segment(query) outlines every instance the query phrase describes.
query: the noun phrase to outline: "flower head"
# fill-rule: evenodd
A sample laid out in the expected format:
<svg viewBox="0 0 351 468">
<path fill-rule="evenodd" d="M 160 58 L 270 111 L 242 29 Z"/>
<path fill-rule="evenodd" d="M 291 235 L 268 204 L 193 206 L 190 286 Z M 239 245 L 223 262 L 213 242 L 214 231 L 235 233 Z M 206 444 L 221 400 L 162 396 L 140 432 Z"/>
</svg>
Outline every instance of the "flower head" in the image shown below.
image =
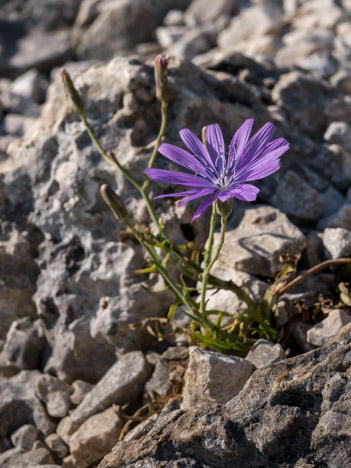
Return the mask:
<svg viewBox="0 0 351 468">
<path fill-rule="evenodd" d="M 289 149 L 289 143 L 283 138 L 270 141 L 275 131 L 275 126 L 268 122 L 256 133 L 249 139 L 254 119 L 248 119 L 240 127 L 234 135 L 229 146 L 228 154 L 226 155 L 223 135 L 218 124 L 208 125 L 206 129 L 206 146 L 189 129 L 184 129 L 179 132 L 182 141 L 192 153 L 170 144 L 164 143 L 160 145 L 159 151 L 164 157 L 189 170 L 194 174 L 158 169 L 147 169 L 143 172 L 152 180 L 186 186 L 192 189 L 182 192 L 162 195 L 155 198 L 174 197 L 186 197 L 177 203 L 180 207 L 191 200 L 202 197 L 207 197 L 200 205 L 196 211 L 193 220 L 197 218 L 217 199 L 224 202 L 231 198 L 236 198 L 246 201 L 254 201 L 259 191 L 257 187 L 247 182 L 263 178 L 275 172 L 279 169 L 280 156 Z"/>
</svg>

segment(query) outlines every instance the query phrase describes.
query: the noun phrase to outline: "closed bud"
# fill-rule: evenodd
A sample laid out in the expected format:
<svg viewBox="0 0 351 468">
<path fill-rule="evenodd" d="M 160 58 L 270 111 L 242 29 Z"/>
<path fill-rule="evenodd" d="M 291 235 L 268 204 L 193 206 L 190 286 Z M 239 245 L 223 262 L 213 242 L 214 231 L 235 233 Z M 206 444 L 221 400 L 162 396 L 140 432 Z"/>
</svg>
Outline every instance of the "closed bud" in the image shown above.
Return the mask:
<svg viewBox="0 0 351 468">
<path fill-rule="evenodd" d="M 228 201 L 222 202 L 219 200 L 218 199 L 217 209 L 217 213 L 222 217 L 226 219 L 227 219 L 232 212 L 232 200 L 230 199 L 226 200 Z"/>
<path fill-rule="evenodd" d="M 104 200 L 114 213 L 118 220 L 127 224 L 129 223 L 129 219 L 127 211 L 120 197 L 106 184 L 105 184 L 100 187 L 100 192 Z"/>
<path fill-rule="evenodd" d="M 70 76 L 67 70 L 65 69 L 61 69 L 60 73 L 63 81 L 63 83 L 71 101 L 74 112 L 81 114 L 85 112 L 85 105 L 83 100 L 76 89 Z"/>
<path fill-rule="evenodd" d="M 168 83 L 167 64 L 168 66 L 167 58 L 164 56 L 158 55 L 155 60 L 154 69 L 155 76 L 156 92 L 156 96 L 159 100 L 164 102 L 168 102 Z"/>
</svg>

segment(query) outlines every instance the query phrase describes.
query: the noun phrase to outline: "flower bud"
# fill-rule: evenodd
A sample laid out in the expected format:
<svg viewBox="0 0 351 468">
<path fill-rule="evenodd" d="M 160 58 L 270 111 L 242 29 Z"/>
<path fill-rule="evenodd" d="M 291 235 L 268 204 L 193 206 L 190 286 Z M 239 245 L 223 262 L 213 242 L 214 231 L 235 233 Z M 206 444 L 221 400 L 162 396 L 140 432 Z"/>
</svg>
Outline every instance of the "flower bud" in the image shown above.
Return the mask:
<svg viewBox="0 0 351 468">
<path fill-rule="evenodd" d="M 155 60 L 154 69 L 156 88 L 156 96 L 159 100 L 164 102 L 168 102 L 168 82 L 167 67 L 168 63 L 165 56 L 158 55 Z"/>
<path fill-rule="evenodd" d="M 80 114 L 84 113 L 85 109 L 85 105 L 83 100 L 74 86 L 74 85 L 70 76 L 67 70 L 63 68 L 60 72 L 63 82 L 63 83 L 71 101 L 74 112 L 76 112 Z"/>
<path fill-rule="evenodd" d="M 105 184 L 100 187 L 100 192 L 104 200 L 114 213 L 118 220 L 127 224 L 129 223 L 129 219 L 127 211 L 120 197 L 106 184 Z"/>
<path fill-rule="evenodd" d="M 227 219 L 232 212 L 232 200 L 230 199 L 226 200 L 228 201 L 222 202 L 219 200 L 218 199 L 217 209 L 217 213 L 222 217 L 226 219 Z"/>
</svg>

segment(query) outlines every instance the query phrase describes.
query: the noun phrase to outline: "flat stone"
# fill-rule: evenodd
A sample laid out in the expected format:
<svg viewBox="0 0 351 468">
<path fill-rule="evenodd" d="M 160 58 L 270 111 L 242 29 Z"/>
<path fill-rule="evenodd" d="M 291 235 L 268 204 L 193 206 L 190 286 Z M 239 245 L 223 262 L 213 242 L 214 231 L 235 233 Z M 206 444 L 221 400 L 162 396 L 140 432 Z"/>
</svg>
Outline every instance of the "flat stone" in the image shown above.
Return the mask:
<svg viewBox="0 0 351 468">
<path fill-rule="evenodd" d="M 327 318 L 315 325 L 307 331 L 307 341 L 315 346 L 326 346 L 332 343 L 336 336 L 341 330 L 344 326 L 351 322 L 351 316 L 341 310 L 335 309 L 329 313 Z"/>
<path fill-rule="evenodd" d="M 69 437 L 76 431 L 81 424 L 94 414 L 105 409 L 113 404 L 121 405 L 127 402 L 131 402 L 141 394 L 143 387 L 149 375 L 149 366 L 142 352 L 138 351 L 134 351 L 123 355 L 109 370 L 84 398 L 77 408 L 67 417 L 61 420 L 57 429 L 57 433 L 65 442 L 69 441 Z"/>
<path fill-rule="evenodd" d="M 147 392 L 151 397 L 155 394 L 160 395 L 158 396 L 164 397 L 169 394 L 172 388 L 172 384 L 169 379 L 171 370 L 165 361 L 161 358 L 159 358 L 156 363 L 154 371 L 150 380 L 146 383 L 145 388 Z"/>
<path fill-rule="evenodd" d="M 80 468 L 85 468 L 104 457 L 112 448 L 116 443 L 123 426 L 123 423 L 112 407 L 100 413 L 94 415 L 87 419 L 79 428 L 70 439 L 70 452 L 73 458 L 74 463 Z"/>
<path fill-rule="evenodd" d="M 46 403 L 46 407 L 49 415 L 59 418 L 63 418 L 67 414 L 70 404 L 70 395 L 72 391 L 71 386 L 55 377 L 45 374 L 44 373 L 36 382 L 36 391 L 39 398 Z"/>
<path fill-rule="evenodd" d="M 30 451 L 32 448 L 35 441 L 38 437 L 39 433 L 36 427 L 31 424 L 25 424 L 15 431 L 11 436 L 11 441 L 15 447 L 18 447 L 26 451 Z"/>
<path fill-rule="evenodd" d="M 258 370 L 269 365 L 273 362 L 279 361 L 286 358 L 284 350 L 279 343 L 275 344 L 267 340 L 261 339 L 254 344 L 245 358 L 247 360 L 253 364 Z"/>
<path fill-rule="evenodd" d="M 232 356 L 228 356 L 218 353 L 204 350 L 194 346 L 190 348 L 190 357 L 188 367 L 185 376 L 185 383 L 183 391 L 183 397 L 182 408 L 189 408 L 209 402 L 225 403 L 238 394 L 245 384 L 254 370 L 254 366 L 248 361 L 242 358 Z"/>
<path fill-rule="evenodd" d="M 132 430 L 127 433 L 123 440 L 128 441 L 136 440 L 139 439 L 148 433 L 154 426 L 159 416 L 158 414 L 153 414 L 153 415 L 133 428 Z"/>
<path fill-rule="evenodd" d="M 227 231 L 224 244 L 219 259 L 222 264 L 232 268 L 254 274 L 272 277 L 281 270 L 283 264 L 279 261 L 282 254 L 288 254 L 295 255 L 302 252 L 305 245 L 305 238 L 301 231 L 293 224 L 288 219 L 285 214 L 274 208 L 267 206 L 262 206 L 257 208 L 247 209 L 240 224 L 236 229 Z M 216 234 L 215 239 L 218 243 L 219 234 Z"/>
<path fill-rule="evenodd" d="M 351 231 L 341 228 L 326 228 L 323 234 L 323 243 L 326 253 L 329 258 L 335 259 L 343 257 L 350 255 L 351 251 Z"/>
<path fill-rule="evenodd" d="M 218 0 L 214 2 L 210 0 L 193 0 L 185 12 L 184 17 L 187 24 L 192 27 L 196 26 L 197 24 L 201 24 L 215 21 L 220 15 L 231 15 L 235 12 L 238 2 L 237 0 Z"/>
</svg>

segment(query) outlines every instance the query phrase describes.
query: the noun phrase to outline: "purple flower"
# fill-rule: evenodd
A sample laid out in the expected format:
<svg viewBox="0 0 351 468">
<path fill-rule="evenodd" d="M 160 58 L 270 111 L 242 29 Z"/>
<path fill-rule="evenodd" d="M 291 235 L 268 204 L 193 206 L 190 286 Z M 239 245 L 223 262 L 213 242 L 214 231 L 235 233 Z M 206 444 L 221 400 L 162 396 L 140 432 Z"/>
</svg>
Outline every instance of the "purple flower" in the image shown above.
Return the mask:
<svg viewBox="0 0 351 468">
<path fill-rule="evenodd" d="M 157 169 L 147 169 L 143 172 L 152 180 L 191 187 L 191 189 L 183 192 L 162 195 L 155 198 L 174 197 L 187 197 L 177 203 L 181 206 L 194 199 L 206 196 L 207 197 L 200 205 L 196 211 L 192 221 L 196 219 L 217 199 L 223 202 L 231 198 L 236 198 L 246 201 L 255 201 L 260 189 L 248 182 L 263 178 L 275 172 L 279 169 L 280 156 L 289 149 L 289 143 L 283 138 L 270 141 L 276 129 L 271 123 L 267 123 L 249 139 L 254 119 L 247 119 L 234 134 L 229 147 L 228 155 L 226 157 L 223 135 L 218 124 L 208 125 L 206 129 L 206 147 L 189 129 L 182 129 L 179 133 L 183 142 L 192 153 L 170 144 L 164 143 L 160 145 L 159 151 L 164 157 L 193 172 L 193 174 L 189 173 Z"/>
</svg>

